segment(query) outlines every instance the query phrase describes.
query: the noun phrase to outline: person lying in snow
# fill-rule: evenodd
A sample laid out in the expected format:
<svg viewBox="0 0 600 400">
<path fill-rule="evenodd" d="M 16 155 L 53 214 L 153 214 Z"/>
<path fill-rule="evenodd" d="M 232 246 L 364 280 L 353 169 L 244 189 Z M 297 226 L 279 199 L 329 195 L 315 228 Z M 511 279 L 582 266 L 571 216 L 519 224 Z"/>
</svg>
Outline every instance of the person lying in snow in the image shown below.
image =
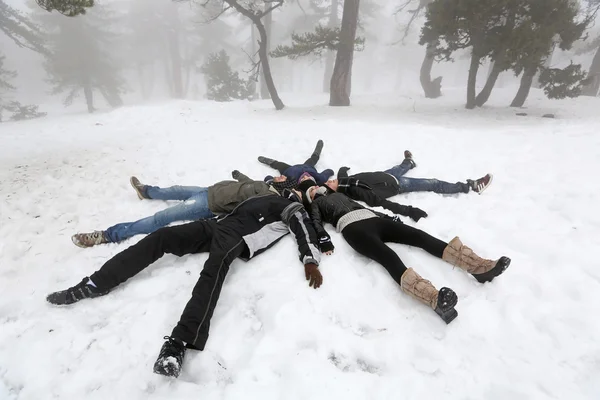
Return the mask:
<svg viewBox="0 0 600 400">
<path fill-rule="evenodd" d="M 272 182 L 254 181 L 239 172 L 234 171 L 233 176 L 236 181 L 222 181 L 208 187 L 176 186 L 165 188 L 141 184 L 137 177 L 131 177 L 130 181 L 140 200 L 145 199 L 168 200 L 179 200 L 183 203 L 170 207 L 151 216 L 132 222 L 119 223 L 110 227 L 105 230 L 88 233 L 79 233 L 72 236 L 73 244 L 83 248 L 106 243 L 114 243 L 119 242 L 139 234 L 149 234 L 173 222 L 178 221 L 208 219 L 231 212 L 239 203 L 253 196 L 272 192 L 281 193 L 284 189 L 294 187 L 288 182 Z"/>
<path fill-rule="evenodd" d="M 312 180 L 305 180 L 300 185 L 296 194 L 301 197 L 305 207 L 309 211 L 319 238 L 324 239 L 330 238 L 322 225 L 327 222 L 335 226 L 350 246 L 359 253 L 381 264 L 406 293 L 432 308 L 448 324 L 459 315 L 455 309 L 458 299 L 454 291 L 446 287 L 437 290 L 430 281 L 424 279 L 411 268 L 407 268 L 395 252 L 384 243 L 389 242 L 409 245 L 423 249 L 432 255 L 464 270 L 472 275 L 481 283 L 490 282 L 496 277 L 504 272 L 511 262 L 510 258 L 503 256 L 496 261 L 480 258 L 457 237 L 447 243 L 411 226 L 404 225 L 397 216 L 392 217 L 364 207 L 343 194 L 332 191 L 325 186 L 316 186 Z"/>
<path fill-rule="evenodd" d="M 56 305 L 68 305 L 84 299 L 103 296 L 159 259 L 166 253 L 182 256 L 186 254 L 209 252 L 209 256 L 178 323 L 163 345 L 153 371 L 162 375 L 178 377 L 187 348 L 203 350 L 208 339 L 210 321 L 230 265 L 235 258 L 250 259 L 266 250 L 290 232 L 297 243 L 300 259 L 304 265 L 306 279 L 311 287 L 318 288 L 324 281 L 318 267 L 320 259 L 320 251 L 327 252 L 329 247 L 319 247 L 316 240 L 316 234 L 309 216 L 301 203 L 292 195 L 289 199 L 273 194 L 264 194 L 251 198 L 240 204 L 229 214 L 218 220 L 203 220 L 173 227 L 162 228 L 112 258 L 97 271 L 73 287 L 47 295 L 47 301 Z"/>
<path fill-rule="evenodd" d="M 348 176 L 348 167 L 340 167 L 337 179 L 328 180 L 326 184 L 330 189 L 342 192 L 356 200 L 363 201 L 371 206 L 382 206 L 391 210 L 388 203 L 384 199 L 403 193 L 428 191 L 443 194 L 467 193 L 472 190 L 480 195 L 491 184 L 493 177 L 490 173 L 476 180 L 468 179 L 464 182 L 451 183 L 434 179 L 411 178 L 403 177 L 409 170 L 416 167 L 412 154 L 408 149 L 404 153 L 405 158 L 401 164 L 384 171 L 358 173 L 354 175 Z"/>
<path fill-rule="evenodd" d="M 309 173 L 314 178 L 318 184 L 322 184 L 330 177 L 334 174 L 333 170 L 327 169 L 320 173 L 316 169 L 315 167 L 320 157 L 321 152 L 323 148 L 323 141 L 319 139 L 311 157 L 302 164 L 292 165 L 266 157 L 260 156 L 258 157 L 258 161 L 279 171 L 281 175 L 274 177 L 269 175 L 264 178 L 264 181 L 268 183 L 275 182 L 283 182 L 288 181 L 297 182 L 301 175 L 305 173 Z"/>
</svg>

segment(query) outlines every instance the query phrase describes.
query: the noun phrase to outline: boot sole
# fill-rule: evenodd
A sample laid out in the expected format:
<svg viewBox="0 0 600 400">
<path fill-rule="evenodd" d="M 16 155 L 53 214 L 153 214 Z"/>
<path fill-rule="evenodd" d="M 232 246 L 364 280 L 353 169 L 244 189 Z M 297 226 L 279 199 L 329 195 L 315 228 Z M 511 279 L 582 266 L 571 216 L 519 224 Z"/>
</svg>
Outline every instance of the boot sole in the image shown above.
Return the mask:
<svg viewBox="0 0 600 400">
<path fill-rule="evenodd" d="M 481 283 L 492 282 L 494 278 L 500 275 L 510 266 L 511 260 L 510 258 L 503 256 L 498 260 L 497 264 L 494 268 L 487 272 L 482 274 L 473 275 L 477 280 L 477 281 Z"/>
<path fill-rule="evenodd" d="M 153 372 L 160 375 L 177 378 L 180 374 L 181 370 L 181 368 L 178 369 L 174 367 L 174 366 L 170 364 L 165 367 L 158 365 L 155 364 L 153 368 Z"/>
<path fill-rule="evenodd" d="M 140 200 L 144 200 L 145 199 L 142 195 L 138 189 L 135 185 L 133 181 L 134 176 L 130 178 L 130 183 L 133 188 L 135 191 L 137 195 Z"/>
<path fill-rule="evenodd" d="M 446 324 L 448 324 L 454 320 L 458 316 L 458 312 L 454 308 L 458 301 L 458 297 L 455 292 L 451 289 L 444 287 L 440 289 L 438 297 L 438 305 L 435 310 L 435 311 Z"/>
</svg>

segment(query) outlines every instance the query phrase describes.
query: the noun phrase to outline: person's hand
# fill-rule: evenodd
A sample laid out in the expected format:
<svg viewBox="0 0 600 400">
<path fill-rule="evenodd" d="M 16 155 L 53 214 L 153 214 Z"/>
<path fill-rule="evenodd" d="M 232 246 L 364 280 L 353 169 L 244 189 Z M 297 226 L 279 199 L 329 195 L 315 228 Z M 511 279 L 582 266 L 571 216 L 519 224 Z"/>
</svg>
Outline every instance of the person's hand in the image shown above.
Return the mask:
<svg viewBox="0 0 600 400">
<path fill-rule="evenodd" d="M 424 211 L 418 208 L 414 207 L 410 207 L 408 214 L 408 216 L 416 222 L 418 222 L 421 218 L 425 218 L 429 215 Z"/>
<path fill-rule="evenodd" d="M 334 248 L 334 246 L 329 236 L 321 236 L 319 239 L 319 247 L 321 251 L 327 255 L 329 255 L 333 254 Z"/>
<path fill-rule="evenodd" d="M 305 274 L 306 280 L 309 280 L 309 287 L 314 287 L 315 290 L 320 287 L 323 281 L 323 278 L 319 270 L 317 265 L 313 263 L 309 263 L 304 265 L 305 269 Z"/>
<path fill-rule="evenodd" d="M 238 170 L 234 170 L 233 172 L 232 170 L 232 178 L 238 180 L 238 179 L 240 176 L 240 172 Z"/>
</svg>

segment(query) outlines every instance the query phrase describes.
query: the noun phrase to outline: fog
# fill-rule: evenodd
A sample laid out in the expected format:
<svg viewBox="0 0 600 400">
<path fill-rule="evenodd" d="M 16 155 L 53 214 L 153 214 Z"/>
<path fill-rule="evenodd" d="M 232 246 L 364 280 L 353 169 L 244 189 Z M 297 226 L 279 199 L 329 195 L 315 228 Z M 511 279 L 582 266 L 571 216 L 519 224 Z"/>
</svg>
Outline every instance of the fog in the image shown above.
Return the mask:
<svg viewBox="0 0 600 400">
<path fill-rule="evenodd" d="M 84 15 L 72 18 L 42 10 L 33 1 L 15 0 L 0 0 L 0 4 L 8 5 L 20 11 L 25 18 L 37 26 L 43 44 L 54 57 L 54 66 L 44 66 L 44 56 L 28 48 L 21 47 L 0 30 L 0 53 L 5 56 L 4 68 L 19 74 L 10 80 L 15 89 L 1 95 L 24 103 L 40 105 L 41 109 L 60 109 L 65 101 L 76 109 L 85 108 L 84 93 L 73 92 L 68 74 L 76 75 L 80 69 L 99 69 L 94 74 L 110 81 L 120 88 L 113 95 L 113 106 L 123 103 L 128 105 L 160 99 L 179 98 L 198 100 L 206 98 L 205 76 L 199 71 L 209 54 L 225 50 L 229 56 L 232 69 L 247 79 L 252 65 L 251 56 L 255 55 L 257 36 L 250 21 L 232 9 L 217 18 L 219 7 L 211 3 L 205 8 L 202 2 L 175 2 L 167 0 L 144 0 L 100 1 Z M 401 12 L 396 12 L 402 2 L 372 0 L 361 4 L 358 36 L 366 38 L 364 50 L 355 53 L 352 74 L 352 94 L 385 92 L 408 96 L 420 93 L 419 71 L 426 49 L 417 43 L 424 18 L 421 12 L 405 35 L 407 24 L 418 4 L 416 0 Z M 295 94 L 322 93 L 327 57 L 326 51 L 321 57 L 311 55 L 293 61 L 285 58 L 271 59 L 274 84 L 284 98 Z M 278 44 L 290 44 L 292 32 L 302 33 L 313 30 L 317 23 L 327 24 L 329 17 L 314 16 L 319 13 L 312 5 L 326 5 L 331 2 L 302 0 L 286 2 L 273 12 L 269 47 L 272 51 Z M 443 76 L 443 88 L 466 87 L 469 58 L 469 50 L 454 53 L 454 62 L 434 63 L 432 77 Z M 565 66 L 571 61 L 581 62 L 586 69 L 594 53 L 578 55 L 573 51 L 563 52 L 557 49 L 550 60 L 551 66 Z M 518 85 L 519 80 L 510 70 L 501 74 L 496 87 L 509 87 Z M 104 94 L 95 89 L 93 106 L 100 109 L 109 107 L 106 90 Z M 58 68 L 63 80 L 63 90 L 58 90 L 56 80 L 48 70 Z M 478 85 L 483 85 L 490 65 L 484 64 L 479 71 Z M 343 2 L 339 2 L 338 18 L 341 19 Z M 261 93 L 259 81 L 257 93 Z"/>
</svg>

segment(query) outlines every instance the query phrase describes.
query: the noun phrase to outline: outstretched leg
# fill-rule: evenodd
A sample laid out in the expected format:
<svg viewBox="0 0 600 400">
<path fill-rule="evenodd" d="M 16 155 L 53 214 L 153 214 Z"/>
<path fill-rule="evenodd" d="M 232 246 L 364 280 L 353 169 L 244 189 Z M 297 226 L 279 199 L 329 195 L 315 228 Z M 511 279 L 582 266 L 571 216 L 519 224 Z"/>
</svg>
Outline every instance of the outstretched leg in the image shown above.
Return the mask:
<svg viewBox="0 0 600 400">
<path fill-rule="evenodd" d="M 214 235 L 209 257 L 192 292 L 192 296 L 185 308 L 176 327 L 174 328 L 170 337 L 165 337 L 166 341 L 163 345 L 153 368 L 154 372 L 163 375 L 176 377 L 180 374 L 186 347 L 200 350 L 204 349 L 209 333 L 210 321 L 217 303 L 223 284 L 231 263 L 234 259 L 241 255 L 246 247 L 242 237 L 230 231 L 226 233 L 222 230 L 217 230 Z"/>
<path fill-rule="evenodd" d="M 292 166 L 289 164 L 269 158 L 263 156 L 259 156 L 258 161 L 273 168 L 277 170 L 283 175 L 286 170 Z"/>
<path fill-rule="evenodd" d="M 320 158 L 320 155 L 322 151 L 323 147 L 324 144 L 322 140 L 319 140 L 310 158 L 309 158 L 303 163 L 310 166 L 315 167 L 318 162 Z"/>
<path fill-rule="evenodd" d="M 137 177 L 133 176 L 129 179 L 131 184 L 140 199 L 172 200 L 186 200 L 199 193 L 206 190 L 208 188 L 192 186 L 181 186 L 177 185 L 166 188 L 142 184 Z"/>
<path fill-rule="evenodd" d="M 455 183 L 451 183 L 434 179 L 411 178 L 403 177 L 398 178 L 399 186 L 399 193 L 420 192 L 433 192 L 443 194 L 468 193 L 470 189 L 470 185 L 467 183 L 459 182 Z"/>
<path fill-rule="evenodd" d="M 97 271 L 88 278 L 84 278 L 80 284 L 66 290 L 50 294 L 47 299 L 50 303 L 63 305 L 76 302 L 85 298 L 96 297 L 106 293 L 152 264 L 166 253 L 182 256 L 186 254 L 204 252 L 209 250 L 216 222 L 212 221 L 197 221 L 192 223 L 161 229 L 143 239 L 138 243 L 119 253 L 109 260 Z"/>
</svg>

